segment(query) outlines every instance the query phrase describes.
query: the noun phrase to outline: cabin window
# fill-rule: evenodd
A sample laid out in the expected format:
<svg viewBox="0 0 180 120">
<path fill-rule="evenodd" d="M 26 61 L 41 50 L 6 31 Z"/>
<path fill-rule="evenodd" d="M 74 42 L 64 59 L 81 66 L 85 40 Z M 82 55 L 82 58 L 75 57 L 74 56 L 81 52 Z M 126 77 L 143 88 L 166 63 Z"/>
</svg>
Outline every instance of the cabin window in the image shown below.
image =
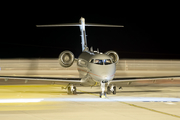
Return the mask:
<svg viewBox="0 0 180 120">
<path fill-rule="evenodd" d="M 88 66 L 87 65 L 86 61 L 82 59 L 78 60 L 78 65 L 84 67 Z"/>
<path fill-rule="evenodd" d="M 105 59 L 104 62 L 105 66 L 106 65 L 112 64 L 112 63 L 111 59 Z"/>
<path fill-rule="evenodd" d="M 80 64 L 82 65 L 86 65 L 86 62 L 83 60 L 81 60 Z"/>
</svg>

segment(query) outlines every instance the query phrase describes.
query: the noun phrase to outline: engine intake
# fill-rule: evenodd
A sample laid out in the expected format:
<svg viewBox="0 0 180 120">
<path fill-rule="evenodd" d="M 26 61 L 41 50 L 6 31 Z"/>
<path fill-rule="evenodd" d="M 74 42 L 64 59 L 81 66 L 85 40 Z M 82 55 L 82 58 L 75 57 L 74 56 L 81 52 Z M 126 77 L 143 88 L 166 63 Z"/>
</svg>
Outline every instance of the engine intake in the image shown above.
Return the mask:
<svg viewBox="0 0 180 120">
<path fill-rule="evenodd" d="M 117 64 L 119 60 L 119 58 L 118 54 L 114 51 L 107 51 L 105 54 L 111 57 L 113 61 L 113 63 L 116 63 Z"/>
<path fill-rule="evenodd" d="M 74 60 L 74 54 L 70 51 L 64 51 L 60 53 L 59 58 L 59 64 L 63 67 L 69 67 L 73 64 Z"/>
</svg>

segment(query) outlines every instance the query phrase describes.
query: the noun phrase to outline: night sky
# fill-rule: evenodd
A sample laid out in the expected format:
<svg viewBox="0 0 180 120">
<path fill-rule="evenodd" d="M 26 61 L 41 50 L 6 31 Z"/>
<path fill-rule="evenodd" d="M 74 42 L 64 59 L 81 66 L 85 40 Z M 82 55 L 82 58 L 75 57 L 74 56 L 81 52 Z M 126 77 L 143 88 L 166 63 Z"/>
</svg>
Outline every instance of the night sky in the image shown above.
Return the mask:
<svg viewBox="0 0 180 120">
<path fill-rule="evenodd" d="M 87 23 L 94 23 L 118 25 L 124 25 L 124 28 L 116 28 L 94 27 L 86 27 L 87 40 L 89 49 L 92 45 L 95 51 L 98 47 L 101 52 L 105 52 L 109 50 L 113 50 L 117 52 L 122 59 L 126 58 L 155 59 L 180 59 L 179 38 L 173 37 L 176 35 L 173 32 L 176 27 L 172 26 L 174 17 L 170 16 L 170 17 L 164 13 L 154 12 L 148 12 L 136 14 L 136 12 L 129 14 L 121 14 L 120 12 L 116 12 L 116 14 L 107 13 L 91 14 L 85 13 L 66 14 L 49 13 L 41 11 L 38 11 L 34 14 L 30 12 L 25 14 L 22 12 L 18 14 L 12 13 L 8 18 L 8 23 L 6 27 L 2 33 L 7 37 L 1 39 L 0 58 L 57 58 L 61 52 L 65 50 L 71 50 L 77 58 L 81 52 L 81 45 L 80 32 L 79 27 L 69 27 L 47 28 L 38 28 L 34 25 L 47 24 L 78 23 L 81 16 L 84 17 Z"/>
</svg>

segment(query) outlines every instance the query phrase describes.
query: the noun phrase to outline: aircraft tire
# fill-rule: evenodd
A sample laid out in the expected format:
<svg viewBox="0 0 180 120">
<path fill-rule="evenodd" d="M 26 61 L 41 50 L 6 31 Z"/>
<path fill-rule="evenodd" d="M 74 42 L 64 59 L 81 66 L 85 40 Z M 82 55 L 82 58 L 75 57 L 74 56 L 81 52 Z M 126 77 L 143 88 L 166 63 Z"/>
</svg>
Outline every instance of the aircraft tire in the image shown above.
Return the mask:
<svg viewBox="0 0 180 120">
<path fill-rule="evenodd" d="M 71 94 L 72 94 L 71 89 L 71 87 L 68 87 L 68 92 L 66 93 Z"/>
<path fill-rule="evenodd" d="M 74 91 L 73 90 L 73 94 L 76 94 L 76 87 L 73 87 Z"/>
<path fill-rule="evenodd" d="M 106 98 L 107 97 L 105 92 L 103 95 L 101 92 L 100 97 L 101 98 Z"/>
<path fill-rule="evenodd" d="M 107 94 L 111 94 L 110 86 L 108 86 L 107 89 Z"/>
<path fill-rule="evenodd" d="M 114 88 L 113 94 L 116 94 L 116 87 L 114 85 L 113 90 Z"/>
</svg>

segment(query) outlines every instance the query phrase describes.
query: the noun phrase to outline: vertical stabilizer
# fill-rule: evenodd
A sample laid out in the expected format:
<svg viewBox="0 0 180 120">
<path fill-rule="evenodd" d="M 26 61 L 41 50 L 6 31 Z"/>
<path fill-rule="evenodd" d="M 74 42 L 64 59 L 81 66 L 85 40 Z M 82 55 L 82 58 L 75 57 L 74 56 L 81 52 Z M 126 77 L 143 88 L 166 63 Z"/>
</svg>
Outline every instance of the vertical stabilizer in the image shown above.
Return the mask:
<svg viewBox="0 0 180 120">
<path fill-rule="evenodd" d="M 73 23 L 59 24 L 42 25 L 35 25 L 38 27 L 61 27 L 65 26 L 63 27 L 74 26 L 78 26 L 80 27 L 81 37 L 82 51 L 89 51 L 88 47 L 87 46 L 87 42 L 86 35 L 85 26 L 89 26 L 104 27 L 125 27 L 122 25 L 110 25 L 102 24 L 88 23 L 85 24 L 85 18 L 81 17 L 80 19 L 80 23 Z"/>
<path fill-rule="evenodd" d="M 81 36 L 81 41 L 82 47 L 82 51 L 84 51 L 88 50 L 87 43 L 86 35 L 85 26 L 85 20 L 82 16 L 80 19 L 80 24 L 79 28 L 80 26 Z"/>
</svg>

